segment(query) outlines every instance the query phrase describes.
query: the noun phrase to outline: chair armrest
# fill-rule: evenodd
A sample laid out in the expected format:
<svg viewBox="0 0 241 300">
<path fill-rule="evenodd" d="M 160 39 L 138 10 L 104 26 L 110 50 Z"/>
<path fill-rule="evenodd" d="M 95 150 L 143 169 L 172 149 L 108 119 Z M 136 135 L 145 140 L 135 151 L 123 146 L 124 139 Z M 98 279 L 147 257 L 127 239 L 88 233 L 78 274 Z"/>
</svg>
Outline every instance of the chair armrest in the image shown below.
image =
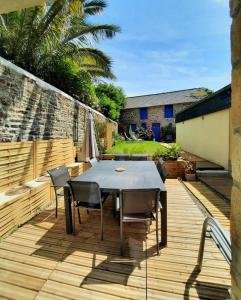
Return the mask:
<svg viewBox="0 0 241 300">
<path fill-rule="evenodd" d="M 64 188 L 66 186 L 70 186 L 67 184 L 63 186 L 51 185 L 51 187 L 58 188 Z"/>
</svg>

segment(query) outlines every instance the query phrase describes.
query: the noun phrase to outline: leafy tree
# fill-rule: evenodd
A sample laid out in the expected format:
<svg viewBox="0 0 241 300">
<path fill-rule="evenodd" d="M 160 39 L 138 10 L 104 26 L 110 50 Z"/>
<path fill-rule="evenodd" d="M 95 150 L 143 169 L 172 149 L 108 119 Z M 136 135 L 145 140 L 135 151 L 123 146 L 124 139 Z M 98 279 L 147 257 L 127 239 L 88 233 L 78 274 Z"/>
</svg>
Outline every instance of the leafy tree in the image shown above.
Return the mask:
<svg viewBox="0 0 241 300">
<path fill-rule="evenodd" d="M 93 44 L 104 38 L 112 38 L 119 30 L 118 26 L 110 24 L 93 24 L 88 21 L 88 17 L 100 14 L 106 6 L 105 0 L 56 0 L 48 4 L 6 14 L 0 16 L 0 55 L 52 84 L 54 84 L 61 89 L 64 81 L 65 91 L 73 95 L 80 92 L 76 85 L 86 83 L 87 72 L 92 78 L 101 77 L 114 78 L 111 68 L 111 59 L 103 52 L 93 47 Z"/>
<path fill-rule="evenodd" d="M 125 96 L 123 90 L 119 87 L 114 86 L 113 84 L 101 83 L 96 86 L 96 94 L 99 99 L 99 103 L 102 113 L 113 120 L 114 120 L 118 121 L 120 116 L 120 111 L 123 107 L 126 101 Z"/>
<path fill-rule="evenodd" d="M 71 95 L 76 99 L 92 107 L 92 108 L 99 109 L 99 100 L 96 95 L 95 91 L 95 87 L 92 81 L 90 74 L 84 70 L 80 70 L 73 62 L 66 60 L 61 61 L 56 61 L 52 69 L 51 67 L 45 79 L 45 80 L 51 83 L 56 86 L 60 86 L 61 90 Z"/>
</svg>

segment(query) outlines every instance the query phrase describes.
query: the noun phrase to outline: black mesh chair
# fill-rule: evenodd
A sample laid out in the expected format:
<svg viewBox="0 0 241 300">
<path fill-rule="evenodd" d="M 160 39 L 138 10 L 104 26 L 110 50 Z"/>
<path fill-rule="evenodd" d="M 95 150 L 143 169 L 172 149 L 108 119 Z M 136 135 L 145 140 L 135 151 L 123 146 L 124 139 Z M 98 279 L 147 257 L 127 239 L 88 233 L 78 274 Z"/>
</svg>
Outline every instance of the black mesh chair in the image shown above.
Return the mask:
<svg viewBox="0 0 241 300">
<path fill-rule="evenodd" d="M 73 231 L 75 231 L 75 210 L 82 207 L 87 209 L 89 210 L 93 209 L 94 210 L 100 210 L 101 222 L 101 240 L 103 240 L 103 204 L 105 200 L 105 199 L 102 195 L 101 197 L 101 192 L 98 184 L 94 182 L 73 181 L 69 181 L 68 183 L 70 187 L 71 192 L 73 199 Z"/>
<path fill-rule="evenodd" d="M 165 163 L 161 157 L 158 161 L 157 165 L 157 169 L 162 179 L 163 183 L 164 183 L 168 175 L 168 172 L 164 164 Z"/>
<path fill-rule="evenodd" d="M 55 194 L 56 208 L 55 215 L 57 218 L 58 210 L 58 202 L 59 198 L 63 196 L 63 188 L 67 183 L 70 179 L 70 174 L 69 176 L 68 168 L 64 165 L 50 170 L 48 170 L 48 174 L 49 174 L 54 188 Z"/>
<path fill-rule="evenodd" d="M 157 253 L 159 256 L 159 248 L 158 225 L 158 213 L 160 206 L 159 197 L 160 199 L 160 191 L 157 189 L 152 189 L 146 190 L 124 190 L 121 192 L 120 209 L 120 228 L 121 250 L 121 256 L 123 253 L 123 223 L 128 222 L 144 222 L 150 224 L 153 218 L 153 210 L 156 214 L 156 241 Z"/>
<path fill-rule="evenodd" d="M 130 159 L 130 158 L 129 154 L 117 154 L 119 155 L 114 155 L 114 160 L 121 161 L 129 161 Z"/>
<path fill-rule="evenodd" d="M 131 160 L 134 161 L 147 161 L 148 158 L 147 155 L 139 154 L 135 154 L 131 156 Z"/>
</svg>

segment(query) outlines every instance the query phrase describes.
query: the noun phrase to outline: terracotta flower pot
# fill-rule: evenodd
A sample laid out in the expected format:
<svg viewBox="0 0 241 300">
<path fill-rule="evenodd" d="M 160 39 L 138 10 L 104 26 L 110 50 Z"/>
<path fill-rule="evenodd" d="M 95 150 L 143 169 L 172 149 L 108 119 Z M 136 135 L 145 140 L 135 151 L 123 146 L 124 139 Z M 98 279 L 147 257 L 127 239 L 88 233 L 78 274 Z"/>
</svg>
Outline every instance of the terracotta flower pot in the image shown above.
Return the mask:
<svg viewBox="0 0 241 300">
<path fill-rule="evenodd" d="M 189 173 L 185 172 L 185 177 L 186 181 L 196 181 L 196 173 Z"/>
<path fill-rule="evenodd" d="M 180 159 L 176 160 L 169 160 L 165 161 L 165 166 L 167 170 L 168 174 L 168 177 L 166 178 L 176 178 L 180 177 L 180 178 L 184 179 L 184 175 L 185 165 L 184 165 L 182 160 Z"/>
</svg>

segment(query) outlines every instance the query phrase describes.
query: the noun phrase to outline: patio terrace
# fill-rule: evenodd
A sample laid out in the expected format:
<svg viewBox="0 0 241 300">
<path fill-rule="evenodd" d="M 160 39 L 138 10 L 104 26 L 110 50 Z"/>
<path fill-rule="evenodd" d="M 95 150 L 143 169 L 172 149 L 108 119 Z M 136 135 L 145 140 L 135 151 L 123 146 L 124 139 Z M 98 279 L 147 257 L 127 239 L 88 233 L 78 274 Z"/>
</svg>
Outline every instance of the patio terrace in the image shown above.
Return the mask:
<svg viewBox="0 0 241 300">
<path fill-rule="evenodd" d="M 150 233 L 146 235 L 146 226 L 139 224 L 131 224 L 125 225 L 125 257 L 119 256 L 119 222 L 112 217 L 111 200 L 105 204 L 104 215 L 104 241 L 99 240 L 99 212 L 91 212 L 89 216 L 83 209 L 81 213 L 83 222 L 77 228 L 75 236 L 66 234 L 63 204 L 60 206 L 58 219 L 54 218 L 54 208 L 51 207 L 35 217 L 0 243 L 0 299 L 57 299 L 154 299 L 229 299 L 230 275 L 229 266 L 212 240 L 207 239 L 205 250 L 203 268 L 199 275 L 196 269 L 196 263 L 200 239 L 202 224 L 205 217 L 195 202 L 193 197 L 178 180 L 170 179 L 166 182 L 168 202 L 168 246 L 160 250 L 160 256 L 156 255 L 154 221 Z"/>
</svg>

